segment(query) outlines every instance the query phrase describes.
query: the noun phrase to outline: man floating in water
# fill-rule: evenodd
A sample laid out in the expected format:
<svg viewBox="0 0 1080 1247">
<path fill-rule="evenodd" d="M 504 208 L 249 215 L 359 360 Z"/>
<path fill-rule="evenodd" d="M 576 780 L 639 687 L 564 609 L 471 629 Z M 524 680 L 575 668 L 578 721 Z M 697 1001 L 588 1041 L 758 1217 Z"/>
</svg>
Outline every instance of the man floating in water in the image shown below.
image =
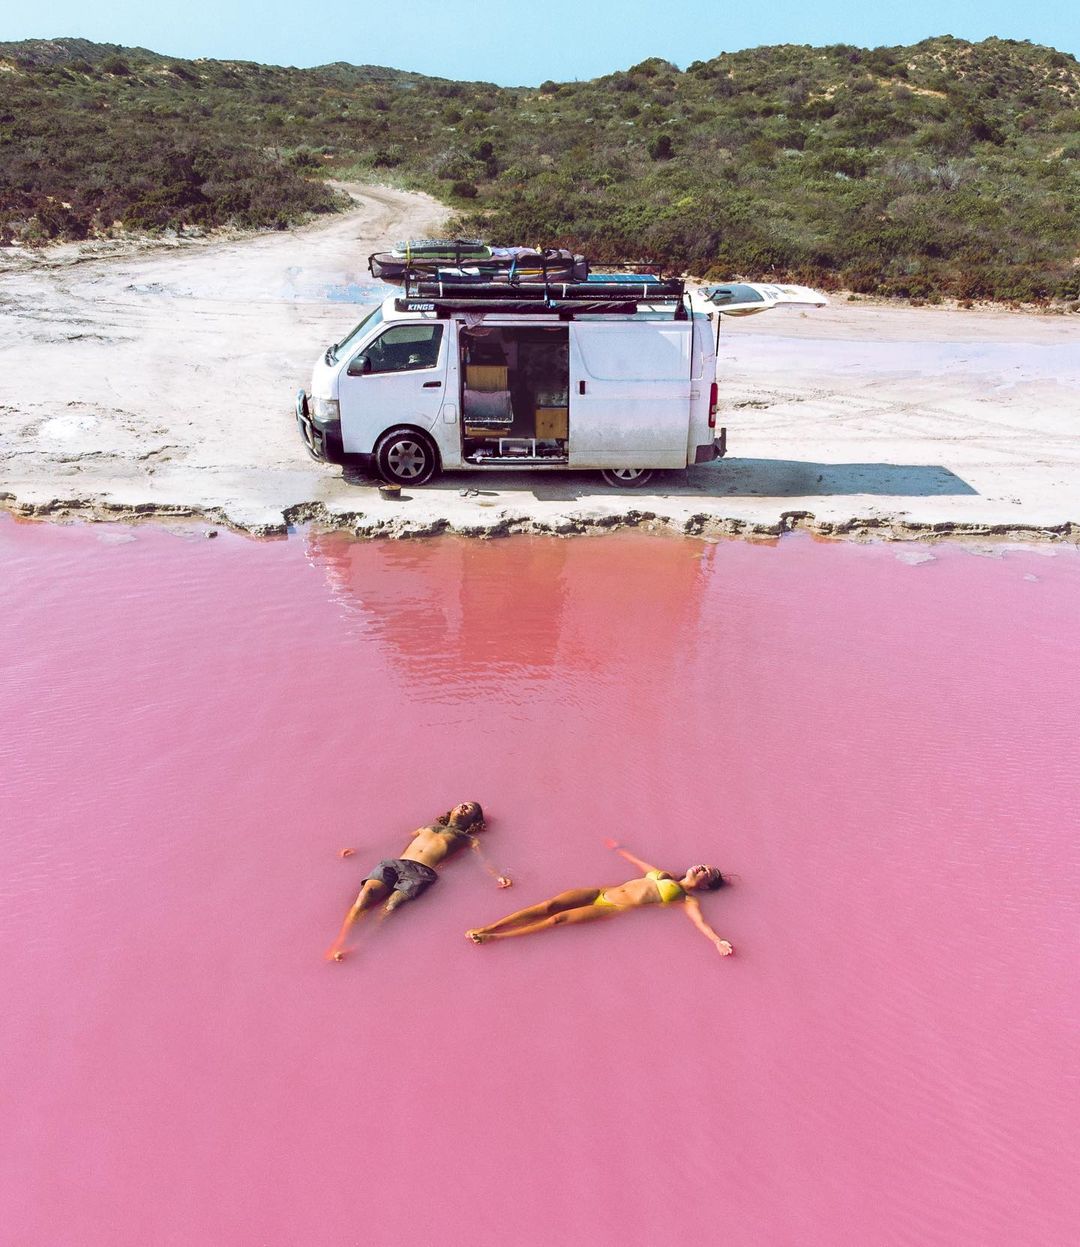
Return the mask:
<svg viewBox="0 0 1080 1247">
<path fill-rule="evenodd" d="M 568 925 L 608 918 L 633 909 L 651 905 L 680 904 L 693 925 L 710 940 L 722 956 L 732 955 L 732 944 L 718 936 L 703 918 L 699 902 L 692 893 L 715 890 L 728 882 L 716 867 L 705 865 L 691 866 L 680 879 L 637 858 L 610 840 L 608 845 L 643 872 L 644 877 L 633 879 L 617 886 L 569 890 L 541 903 L 518 911 L 489 925 L 467 931 L 467 938 L 477 944 L 546 930 L 561 925 Z"/>
<path fill-rule="evenodd" d="M 467 845 L 479 851 L 476 835 L 484 830 L 483 812 L 479 803 L 470 801 L 459 804 L 430 824 L 415 830 L 400 858 L 382 860 L 367 877 L 345 920 L 337 939 L 327 954 L 328 960 L 343 961 L 346 951 L 344 946 L 350 930 L 361 914 L 386 899 L 384 910 L 388 915 L 402 904 L 417 897 L 439 878 L 435 867 Z M 505 876 L 496 876 L 500 887 L 510 886 L 510 879 Z"/>
</svg>

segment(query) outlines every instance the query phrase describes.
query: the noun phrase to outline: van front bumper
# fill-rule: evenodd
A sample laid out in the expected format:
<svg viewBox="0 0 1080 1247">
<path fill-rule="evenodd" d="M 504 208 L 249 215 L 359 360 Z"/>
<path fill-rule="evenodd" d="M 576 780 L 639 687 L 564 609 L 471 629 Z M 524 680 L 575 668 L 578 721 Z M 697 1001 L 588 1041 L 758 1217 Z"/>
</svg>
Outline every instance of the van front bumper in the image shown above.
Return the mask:
<svg viewBox="0 0 1080 1247">
<path fill-rule="evenodd" d="M 711 444 L 697 446 L 695 456 L 695 464 L 710 462 L 723 457 L 726 453 L 726 427 L 721 427 L 718 435 Z"/>
<path fill-rule="evenodd" d="M 340 418 L 324 419 L 316 415 L 314 405 L 305 391 L 302 389 L 297 392 L 295 403 L 295 414 L 300 435 L 310 455 L 317 460 L 328 462 L 333 460 L 333 447 L 341 445 L 341 433 Z"/>
</svg>

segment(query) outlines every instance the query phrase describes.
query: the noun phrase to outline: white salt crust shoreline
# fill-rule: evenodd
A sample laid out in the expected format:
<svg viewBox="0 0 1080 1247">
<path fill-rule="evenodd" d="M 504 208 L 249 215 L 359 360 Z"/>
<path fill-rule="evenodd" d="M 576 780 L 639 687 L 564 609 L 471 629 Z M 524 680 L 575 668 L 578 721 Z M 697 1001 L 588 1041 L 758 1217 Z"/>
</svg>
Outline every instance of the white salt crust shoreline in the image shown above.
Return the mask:
<svg viewBox="0 0 1080 1247">
<path fill-rule="evenodd" d="M 380 187 L 350 187 L 357 209 L 297 230 L 242 239 L 186 240 L 170 246 L 61 246 L 36 255 L 0 252 L 0 505 L 17 515 L 100 520 L 201 520 L 255 535 L 279 534 L 302 522 L 374 537 L 590 533 L 631 526 L 709 536 L 772 536 L 798 528 L 831 537 L 908 540 L 953 537 L 1080 542 L 1080 317 L 989 309 L 909 308 L 837 299 L 818 312 L 783 309 L 723 326 L 718 375 L 730 455 L 719 463 L 658 475 L 643 491 L 612 490 L 593 473 L 448 473 L 394 503 L 379 498 L 373 476 L 308 459 L 296 430 L 291 404 L 320 350 L 359 319 L 354 286 L 367 283 L 366 256 L 394 239 L 437 232 L 446 209 L 426 196 Z"/>
</svg>

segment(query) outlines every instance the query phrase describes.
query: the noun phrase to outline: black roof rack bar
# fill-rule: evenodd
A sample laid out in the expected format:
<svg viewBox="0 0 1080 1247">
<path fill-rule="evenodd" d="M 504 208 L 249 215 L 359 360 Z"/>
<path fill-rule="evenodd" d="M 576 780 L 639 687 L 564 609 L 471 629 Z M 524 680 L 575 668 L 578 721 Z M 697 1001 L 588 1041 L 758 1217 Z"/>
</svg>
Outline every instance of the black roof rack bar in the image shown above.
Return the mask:
<svg viewBox="0 0 1080 1247">
<path fill-rule="evenodd" d="M 569 299 L 612 300 L 623 302 L 633 300 L 645 303 L 668 303 L 681 301 L 685 293 L 685 284 L 677 279 L 646 282 L 551 282 L 517 285 L 486 281 L 464 282 L 427 279 L 417 282 L 415 288 L 407 288 L 405 297 L 468 300 L 532 300 L 538 302 Z"/>
<path fill-rule="evenodd" d="M 580 315 L 602 314 L 627 316 L 635 314 L 639 307 L 638 300 L 631 298 L 618 302 L 608 299 L 537 299 L 425 298 L 413 296 L 395 299 L 396 311 L 433 312 L 442 319 L 457 313 L 519 315 L 555 315 L 565 319 Z"/>
<path fill-rule="evenodd" d="M 530 264 L 539 266 L 540 275 L 523 279 L 511 269 L 505 274 L 489 274 L 483 283 L 515 289 L 525 285 L 546 291 L 551 282 L 548 264 L 557 262 L 550 260 L 546 250 L 538 248 L 539 255 L 530 258 Z M 684 285 L 680 279 L 664 277 L 662 264 L 646 260 L 624 260 L 612 262 L 610 268 L 614 271 L 624 271 L 626 275 L 652 278 L 661 285 Z M 413 289 L 434 280 L 430 266 L 417 263 L 404 266 L 400 279 L 406 297 L 414 296 L 418 291 Z M 477 262 L 461 255 L 461 247 L 467 240 L 454 239 L 454 260 L 448 258 L 440 262 L 448 267 L 460 267 Z M 467 278 L 462 278 L 460 284 L 478 284 Z M 370 256 L 368 269 L 373 271 L 372 262 L 375 257 Z M 446 284 L 459 285 L 451 277 Z"/>
</svg>

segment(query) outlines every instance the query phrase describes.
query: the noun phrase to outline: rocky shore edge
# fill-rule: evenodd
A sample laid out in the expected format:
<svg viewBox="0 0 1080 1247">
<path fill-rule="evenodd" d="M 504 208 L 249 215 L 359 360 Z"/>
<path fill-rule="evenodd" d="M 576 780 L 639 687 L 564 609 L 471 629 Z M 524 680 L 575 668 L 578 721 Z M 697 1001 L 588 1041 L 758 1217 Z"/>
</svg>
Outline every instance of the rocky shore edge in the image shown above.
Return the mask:
<svg viewBox="0 0 1080 1247">
<path fill-rule="evenodd" d="M 451 535 L 479 539 L 493 539 L 524 535 L 568 537 L 634 530 L 702 538 L 763 540 L 799 531 L 821 539 L 858 541 L 925 542 L 948 540 L 998 540 L 1006 542 L 1080 544 L 1080 521 L 1045 525 L 953 521 L 917 522 L 894 516 L 852 516 L 841 521 L 819 520 L 808 510 L 783 510 L 773 522 L 699 513 L 677 518 L 652 510 L 629 508 L 615 512 L 582 511 L 550 518 L 534 516 L 504 505 L 480 522 L 444 517 L 395 515 L 387 511 L 333 510 L 320 503 L 301 503 L 285 508 L 278 519 L 240 519 L 224 508 L 149 503 L 124 504 L 77 498 L 58 498 L 40 502 L 21 501 L 12 494 L 0 494 L 0 508 L 19 519 L 98 523 L 160 523 L 205 524 L 253 538 L 278 538 L 301 526 L 351 534 L 360 539 L 409 540 Z"/>
</svg>

